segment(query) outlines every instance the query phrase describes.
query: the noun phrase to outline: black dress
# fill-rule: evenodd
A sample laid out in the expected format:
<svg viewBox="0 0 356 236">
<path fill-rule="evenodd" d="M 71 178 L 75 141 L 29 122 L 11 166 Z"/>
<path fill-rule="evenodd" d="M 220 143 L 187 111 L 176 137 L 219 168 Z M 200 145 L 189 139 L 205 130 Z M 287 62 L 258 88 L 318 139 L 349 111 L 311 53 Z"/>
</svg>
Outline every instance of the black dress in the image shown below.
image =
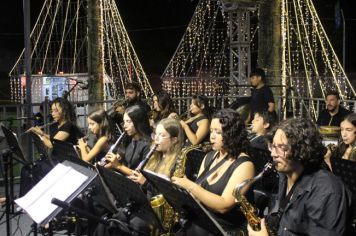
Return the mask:
<svg viewBox="0 0 356 236">
<path fill-rule="evenodd" d="M 210 212 L 215 219 L 222 227 L 225 231 L 231 233 L 235 232 L 239 232 L 243 228 L 245 228 L 246 224 L 246 220 L 245 218 L 239 209 L 240 208 L 236 206 L 229 211 L 223 214 L 218 213 L 208 208 L 207 210 Z M 203 179 L 198 177 L 197 182 L 200 182 L 201 187 L 213 193 L 221 196 L 225 188 L 233 173 L 239 165 L 247 161 L 251 161 L 248 156 L 241 156 L 233 162 L 225 172 L 216 183 L 210 185 L 207 180 L 210 175 L 205 176 Z M 186 230 L 186 235 L 201 235 L 208 236 L 213 235 L 204 229 L 196 225 L 192 224 L 193 225 Z M 217 152 L 213 151 L 208 153 L 204 163 L 204 167 L 209 169 L 212 162 L 215 159 Z M 246 195 L 247 199 L 250 200 L 252 199 L 252 191 L 249 191 Z"/>
<path fill-rule="evenodd" d="M 198 126 L 198 122 L 205 119 L 208 119 L 205 115 L 201 115 L 203 116 L 200 116 L 192 121 L 188 123 L 187 124 L 191 130 L 195 133 L 196 133 L 199 127 Z M 207 134 L 201 142 L 201 143 L 208 142 L 209 142 L 209 135 Z M 193 145 L 191 143 L 187 138 L 187 146 Z"/>
</svg>

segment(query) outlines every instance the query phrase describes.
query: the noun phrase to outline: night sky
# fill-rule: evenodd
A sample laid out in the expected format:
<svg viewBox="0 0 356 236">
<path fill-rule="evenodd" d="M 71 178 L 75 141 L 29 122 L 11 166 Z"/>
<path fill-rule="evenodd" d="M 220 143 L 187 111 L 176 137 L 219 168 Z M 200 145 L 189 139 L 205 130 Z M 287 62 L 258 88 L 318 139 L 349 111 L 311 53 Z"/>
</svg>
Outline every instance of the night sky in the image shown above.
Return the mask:
<svg viewBox="0 0 356 236">
<path fill-rule="evenodd" d="M 116 0 L 122 18 L 140 60 L 149 78 L 158 78 L 163 72 L 178 45 L 183 34 L 191 18 L 198 0 Z M 14 0 L 10 1 L 1 1 L 2 14 L 0 16 L 0 99 L 9 99 L 9 87 L 7 83 L 2 83 L 8 81 L 8 73 L 14 64 L 23 47 L 23 12 L 21 0 Z M 334 5 L 337 0 L 314 0 L 314 3 L 323 24 L 340 59 L 342 58 L 342 29 L 336 30 L 334 20 Z M 356 73 L 356 58 L 354 55 L 356 52 L 356 14 L 353 6 L 350 6 L 351 1 L 354 5 L 355 0 L 343 0 L 347 29 L 347 44 L 346 72 L 351 73 Z M 44 0 L 31 0 L 31 22 L 34 23 Z"/>
</svg>

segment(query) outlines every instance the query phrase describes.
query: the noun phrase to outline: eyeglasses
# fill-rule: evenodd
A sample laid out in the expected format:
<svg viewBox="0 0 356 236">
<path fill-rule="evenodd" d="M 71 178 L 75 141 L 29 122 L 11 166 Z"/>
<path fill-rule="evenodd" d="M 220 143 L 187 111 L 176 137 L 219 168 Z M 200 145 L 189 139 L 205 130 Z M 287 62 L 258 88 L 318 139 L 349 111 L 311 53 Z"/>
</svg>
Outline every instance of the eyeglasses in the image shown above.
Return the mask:
<svg viewBox="0 0 356 236">
<path fill-rule="evenodd" d="M 171 137 L 165 134 L 160 133 L 156 134 L 154 134 L 156 133 L 152 134 L 152 138 L 153 140 L 158 139 L 166 139 Z"/>
<path fill-rule="evenodd" d="M 269 151 L 273 152 L 272 151 L 274 148 L 276 152 L 279 153 L 283 153 L 289 150 L 289 145 L 283 144 L 275 144 L 269 143 L 268 146 Z"/>
</svg>

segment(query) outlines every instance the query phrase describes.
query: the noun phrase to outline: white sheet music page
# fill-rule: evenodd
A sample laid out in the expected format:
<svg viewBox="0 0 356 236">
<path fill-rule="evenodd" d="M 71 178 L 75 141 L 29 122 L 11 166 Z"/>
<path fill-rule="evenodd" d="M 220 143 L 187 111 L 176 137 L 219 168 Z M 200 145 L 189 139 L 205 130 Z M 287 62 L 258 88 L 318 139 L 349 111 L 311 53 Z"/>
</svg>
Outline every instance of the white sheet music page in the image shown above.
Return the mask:
<svg viewBox="0 0 356 236">
<path fill-rule="evenodd" d="M 26 211 L 35 222 L 39 224 L 43 221 L 54 212 L 57 206 L 51 203 L 52 198 L 56 198 L 60 200 L 64 201 L 71 195 L 86 181 L 88 177 L 77 171 L 71 167 L 62 164 L 58 164 L 36 185 L 23 197 L 16 200 L 15 201 L 20 207 Z"/>
<path fill-rule="evenodd" d="M 149 173 L 159 177 L 168 181 L 171 181 L 169 177 L 163 174 L 157 173 L 150 170 L 145 169 L 144 171 L 148 172 Z"/>
</svg>

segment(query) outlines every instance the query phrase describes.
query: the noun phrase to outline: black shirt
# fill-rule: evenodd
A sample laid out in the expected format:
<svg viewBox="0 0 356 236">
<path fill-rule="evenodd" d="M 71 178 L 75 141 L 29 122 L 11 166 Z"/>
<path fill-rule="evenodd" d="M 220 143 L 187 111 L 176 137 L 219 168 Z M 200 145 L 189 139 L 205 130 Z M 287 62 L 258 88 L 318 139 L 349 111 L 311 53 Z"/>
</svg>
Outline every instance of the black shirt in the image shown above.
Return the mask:
<svg viewBox="0 0 356 236">
<path fill-rule="evenodd" d="M 327 109 L 326 109 L 320 112 L 317 122 L 318 125 L 321 126 L 340 126 L 340 124 L 345 116 L 351 113 L 352 112 L 340 106 L 339 109 L 338 113 L 337 113 L 333 116 L 332 117 Z"/>
<path fill-rule="evenodd" d="M 345 187 L 341 180 L 330 172 L 325 170 L 319 170 L 312 173 L 304 173 L 296 183 L 292 194 L 284 210 L 280 210 L 281 214 L 278 230 L 278 236 L 301 235 L 306 235 L 315 236 L 313 235 L 333 236 L 344 235 L 346 229 L 347 219 L 347 211 L 351 203 L 350 193 Z M 287 183 L 287 179 L 284 174 L 280 174 L 279 193 L 274 207 L 271 212 L 275 213 L 279 211 L 281 200 L 285 199 Z M 270 216 L 267 220 L 270 224 Z"/>
<path fill-rule="evenodd" d="M 84 136 L 82 132 L 80 131 L 78 127 L 70 122 L 66 122 L 66 123 L 59 127 L 57 126 L 60 125 L 56 122 L 50 126 L 50 139 L 53 140 L 53 139 L 58 132 L 61 131 L 65 132 L 69 134 L 69 136 L 66 140 L 62 140 L 72 144 L 75 145 L 77 144 L 79 138 Z"/>
<path fill-rule="evenodd" d="M 251 114 L 252 118 L 255 113 L 258 112 L 268 111 L 268 103 L 274 103 L 273 93 L 272 92 L 270 88 L 266 85 L 264 85 L 264 86 L 258 89 L 254 88 L 251 92 L 251 100 L 250 104 L 251 108 Z"/>
<path fill-rule="evenodd" d="M 146 156 L 148 153 L 150 149 L 150 143 L 149 141 L 141 140 L 137 140 L 139 141 L 132 140 L 125 149 L 124 163 L 127 167 L 131 169 L 135 169 L 139 164 Z"/>
<path fill-rule="evenodd" d="M 148 115 L 151 109 L 149 105 L 145 102 L 140 99 L 136 100 L 138 101 L 129 102 L 126 108 L 127 108 L 137 105 L 141 108 L 145 110 L 147 113 Z"/>
</svg>

